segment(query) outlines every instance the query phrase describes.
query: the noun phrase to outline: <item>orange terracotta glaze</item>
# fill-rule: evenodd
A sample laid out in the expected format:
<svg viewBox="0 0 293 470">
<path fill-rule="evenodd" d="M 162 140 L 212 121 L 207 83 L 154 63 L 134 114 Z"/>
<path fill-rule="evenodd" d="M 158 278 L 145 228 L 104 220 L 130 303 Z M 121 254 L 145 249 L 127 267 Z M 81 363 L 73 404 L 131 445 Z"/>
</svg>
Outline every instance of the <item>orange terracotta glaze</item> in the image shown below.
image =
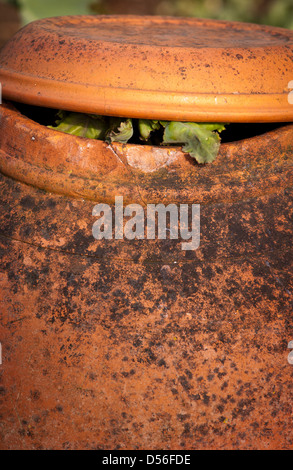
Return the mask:
<svg viewBox="0 0 293 470">
<path fill-rule="evenodd" d="M 292 313 L 292 239 L 293 125 L 289 123 L 257 137 L 223 144 L 214 163 L 200 166 L 178 147 L 163 148 L 95 141 L 72 136 L 49 129 L 25 117 L 7 100 L 0 108 L 0 223 L 1 363 L 0 367 L 1 419 L 1 449 L 120 449 L 124 450 L 257 449 L 293 449 L 292 412 L 292 365 L 288 359 L 288 343 L 293 340 Z M 107 203 L 114 210 L 115 196 L 123 196 L 125 204 L 136 203 L 145 208 L 148 203 L 200 204 L 200 245 L 197 250 L 183 251 L 180 239 L 96 240 L 93 236 L 93 207 L 99 202 Z M 48 20 L 48 35 L 56 22 L 89 24 L 91 20 Z M 160 19 L 147 19 L 144 27 L 162 24 Z M 16 38 L 12 46 L 6 45 L 5 55 L 18 47 Z M 67 55 L 69 39 L 63 34 L 57 39 L 64 42 Z M 211 28 L 214 22 L 198 21 L 201 28 Z M 275 35 L 277 44 L 289 32 Z M 272 109 L 281 109 L 272 95 Z M 67 84 L 60 88 L 60 102 Z M 152 48 L 159 52 L 164 43 Z M 122 30 L 126 22 L 134 19 L 122 19 Z M 283 106 L 283 119 L 289 116 Z M 28 100 L 34 100 L 31 88 Z M 266 28 L 260 27 L 261 36 Z"/>
<path fill-rule="evenodd" d="M 251 24 L 203 19 L 127 16 L 95 16 L 50 18 L 31 23 L 16 34 L 0 52 L 0 78 L 5 98 L 36 105 L 100 114 L 172 120 L 226 122 L 293 121 L 293 110 L 288 101 L 288 85 L 293 75 L 293 32 L 285 29 Z"/>
</svg>

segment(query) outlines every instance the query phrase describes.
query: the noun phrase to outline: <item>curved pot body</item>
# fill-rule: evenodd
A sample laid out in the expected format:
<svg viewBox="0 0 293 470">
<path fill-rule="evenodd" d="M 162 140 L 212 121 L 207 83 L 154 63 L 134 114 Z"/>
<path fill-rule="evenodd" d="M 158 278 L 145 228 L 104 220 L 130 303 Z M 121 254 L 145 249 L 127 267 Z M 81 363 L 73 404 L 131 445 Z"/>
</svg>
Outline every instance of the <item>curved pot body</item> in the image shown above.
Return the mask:
<svg viewBox="0 0 293 470">
<path fill-rule="evenodd" d="M 71 136 L 47 129 L 23 116 L 7 103 L 0 108 L 1 230 L 1 308 L 3 320 L 1 326 L 1 448 L 9 449 L 292 449 L 292 363 L 287 345 L 293 340 L 292 315 L 292 199 L 293 125 L 288 125 L 258 137 L 223 145 L 214 164 L 198 166 L 179 149 L 103 143 Z M 200 205 L 200 244 L 191 250 L 182 250 L 182 238 L 96 239 L 93 235 L 93 225 L 97 218 L 93 209 L 99 203 L 106 204 L 115 215 L 115 196 L 122 196 L 124 205 L 135 204 L 145 210 L 149 204 Z"/>
</svg>

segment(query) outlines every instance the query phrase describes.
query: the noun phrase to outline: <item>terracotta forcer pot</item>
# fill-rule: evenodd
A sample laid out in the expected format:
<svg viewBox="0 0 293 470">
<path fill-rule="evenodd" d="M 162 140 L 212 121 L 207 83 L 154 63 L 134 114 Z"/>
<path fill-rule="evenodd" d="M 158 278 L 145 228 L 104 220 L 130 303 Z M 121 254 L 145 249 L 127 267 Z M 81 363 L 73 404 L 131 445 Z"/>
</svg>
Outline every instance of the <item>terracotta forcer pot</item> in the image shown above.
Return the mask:
<svg viewBox="0 0 293 470">
<path fill-rule="evenodd" d="M 213 164 L 198 165 L 178 147 L 157 147 L 96 141 L 60 133 L 35 122 L 21 113 L 16 104 L 5 100 L 0 108 L 1 228 L 0 244 L 1 254 L 0 284 L 1 288 L 1 449 L 172 449 L 292 449 L 292 363 L 287 345 L 293 340 L 292 313 L 292 195 L 293 129 L 288 112 L 285 124 L 258 136 L 222 144 Z M 92 230 L 96 219 L 92 212 L 97 203 L 107 204 L 114 212 L 116 196 L 122 196 L 124 205 L 135 203 L 145 208 L 149 204 L 200 204 L 200 246 L 193 250 L 182 250 L 182 239 L 95 239 Z"/>
</svg>

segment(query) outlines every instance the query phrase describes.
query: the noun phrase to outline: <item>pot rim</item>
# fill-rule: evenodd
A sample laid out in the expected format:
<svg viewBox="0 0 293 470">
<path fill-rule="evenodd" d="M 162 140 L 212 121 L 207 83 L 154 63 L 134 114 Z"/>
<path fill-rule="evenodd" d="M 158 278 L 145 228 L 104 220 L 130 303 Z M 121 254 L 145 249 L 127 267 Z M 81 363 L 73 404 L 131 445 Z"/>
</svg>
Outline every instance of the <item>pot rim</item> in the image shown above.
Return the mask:
<svg viewBox="0 0 293 470">
<path fill-rule="evenodd" d="M 292 183 L 293 165 L 293 124 L 288 124 L 264 134 L 247 139 L 221 144 L 219 153 L 215 161 L 209 164 L 199 165 L 178 147 L 158 147 L 147 145 L 123 144 L 116 142 L 109 144 L 102 141 L 74 136 L 50 129 L 21 114 L 10 102 L 2 104 L 0 108 L 0 172 L 17 180 L 44 190 L 79 198 L 103 201 L 113 201 L 116 193 L 122 195 L 130 202 L 141 198 L 146 202 L 186 201 L 196 197 L 199 202 L 220 201 L 253 196 L 275 191 L 282 191 Z"/>
</svg>

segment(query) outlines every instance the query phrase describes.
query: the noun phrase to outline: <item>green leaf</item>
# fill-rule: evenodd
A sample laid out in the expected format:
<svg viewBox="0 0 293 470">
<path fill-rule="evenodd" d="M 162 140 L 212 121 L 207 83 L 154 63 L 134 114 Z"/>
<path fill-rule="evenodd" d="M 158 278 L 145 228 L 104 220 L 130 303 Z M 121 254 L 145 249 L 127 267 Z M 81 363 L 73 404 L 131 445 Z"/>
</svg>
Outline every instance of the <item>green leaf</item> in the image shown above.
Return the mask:
<svg viewBox="0 0 293 470">
<path fill-rule="evenodd" d="M 138 122 L 139 138 L 143 140 L 148 140 L 152 132 L 163 127 L 164 131 L 163 138 L 163 144 L 171 144 L 182 145 L 182 150 L 192 156 L 199 163 L 205 163 L 212 162 L 216 157 L 218 153 L 220 145 L 220 138 L 219 133 L 225 129 L 225 124 L 217 123 L 199 123 L 149 120 L 139 119 Z M 133 122 L 131 118 L 122 118 L 70 112 L 60 110 L 57 114 L 55 126 L 48 126 L 49 128 L 81 137 L 104 140 L 108 142 L 116 142 L 126 143 L 132 138 L 134 133 Z"/>
<path fill-rule="evenodd" d="M 111 118 L 110 119 L 110 124 L 109 129 L 106 134 L 106 141 L 111 142 L 116 141 L 124 143 L 127 143 L 129 139 L 133 136 L 133 130 L 132 119 L 114 118 L 115 117 Z"/>
<path fill-rule="evenodd" d="M 155 120 L 139 119 L 138 122 L 138 127 L 141 139 L 147 141 L 150 137 L 151 132 L 155 131 L 160 129 L 160 125 L 159 121 Z"/>
<path fill-rule="evenodd" d="M 103 117 L 96 115 L 91 115 L 80 113 L 68 113 L 63 111 L 59 111 L 57 115 L 56 126 L 48 126 L 49 128 L 63 132 L 81 137 L 96 139 L 101 139 L 101 140 L 105 138 L 105 133 L 107 128 L 107 124 Z"/>
<path fill-rule="evenodd" d="M 225 128 L 225 124 L 211 123 L 170 122 L 160 121 L 164 128 L 163 143 L 168 144 L 182 144 L 182 150 L 194 158 L 195 158 L 198 163 L 208 163 L 214 161 L 218 153 L 220 145 L 220 140 L 219 132 L 222 132 Z"/>
</svg>

